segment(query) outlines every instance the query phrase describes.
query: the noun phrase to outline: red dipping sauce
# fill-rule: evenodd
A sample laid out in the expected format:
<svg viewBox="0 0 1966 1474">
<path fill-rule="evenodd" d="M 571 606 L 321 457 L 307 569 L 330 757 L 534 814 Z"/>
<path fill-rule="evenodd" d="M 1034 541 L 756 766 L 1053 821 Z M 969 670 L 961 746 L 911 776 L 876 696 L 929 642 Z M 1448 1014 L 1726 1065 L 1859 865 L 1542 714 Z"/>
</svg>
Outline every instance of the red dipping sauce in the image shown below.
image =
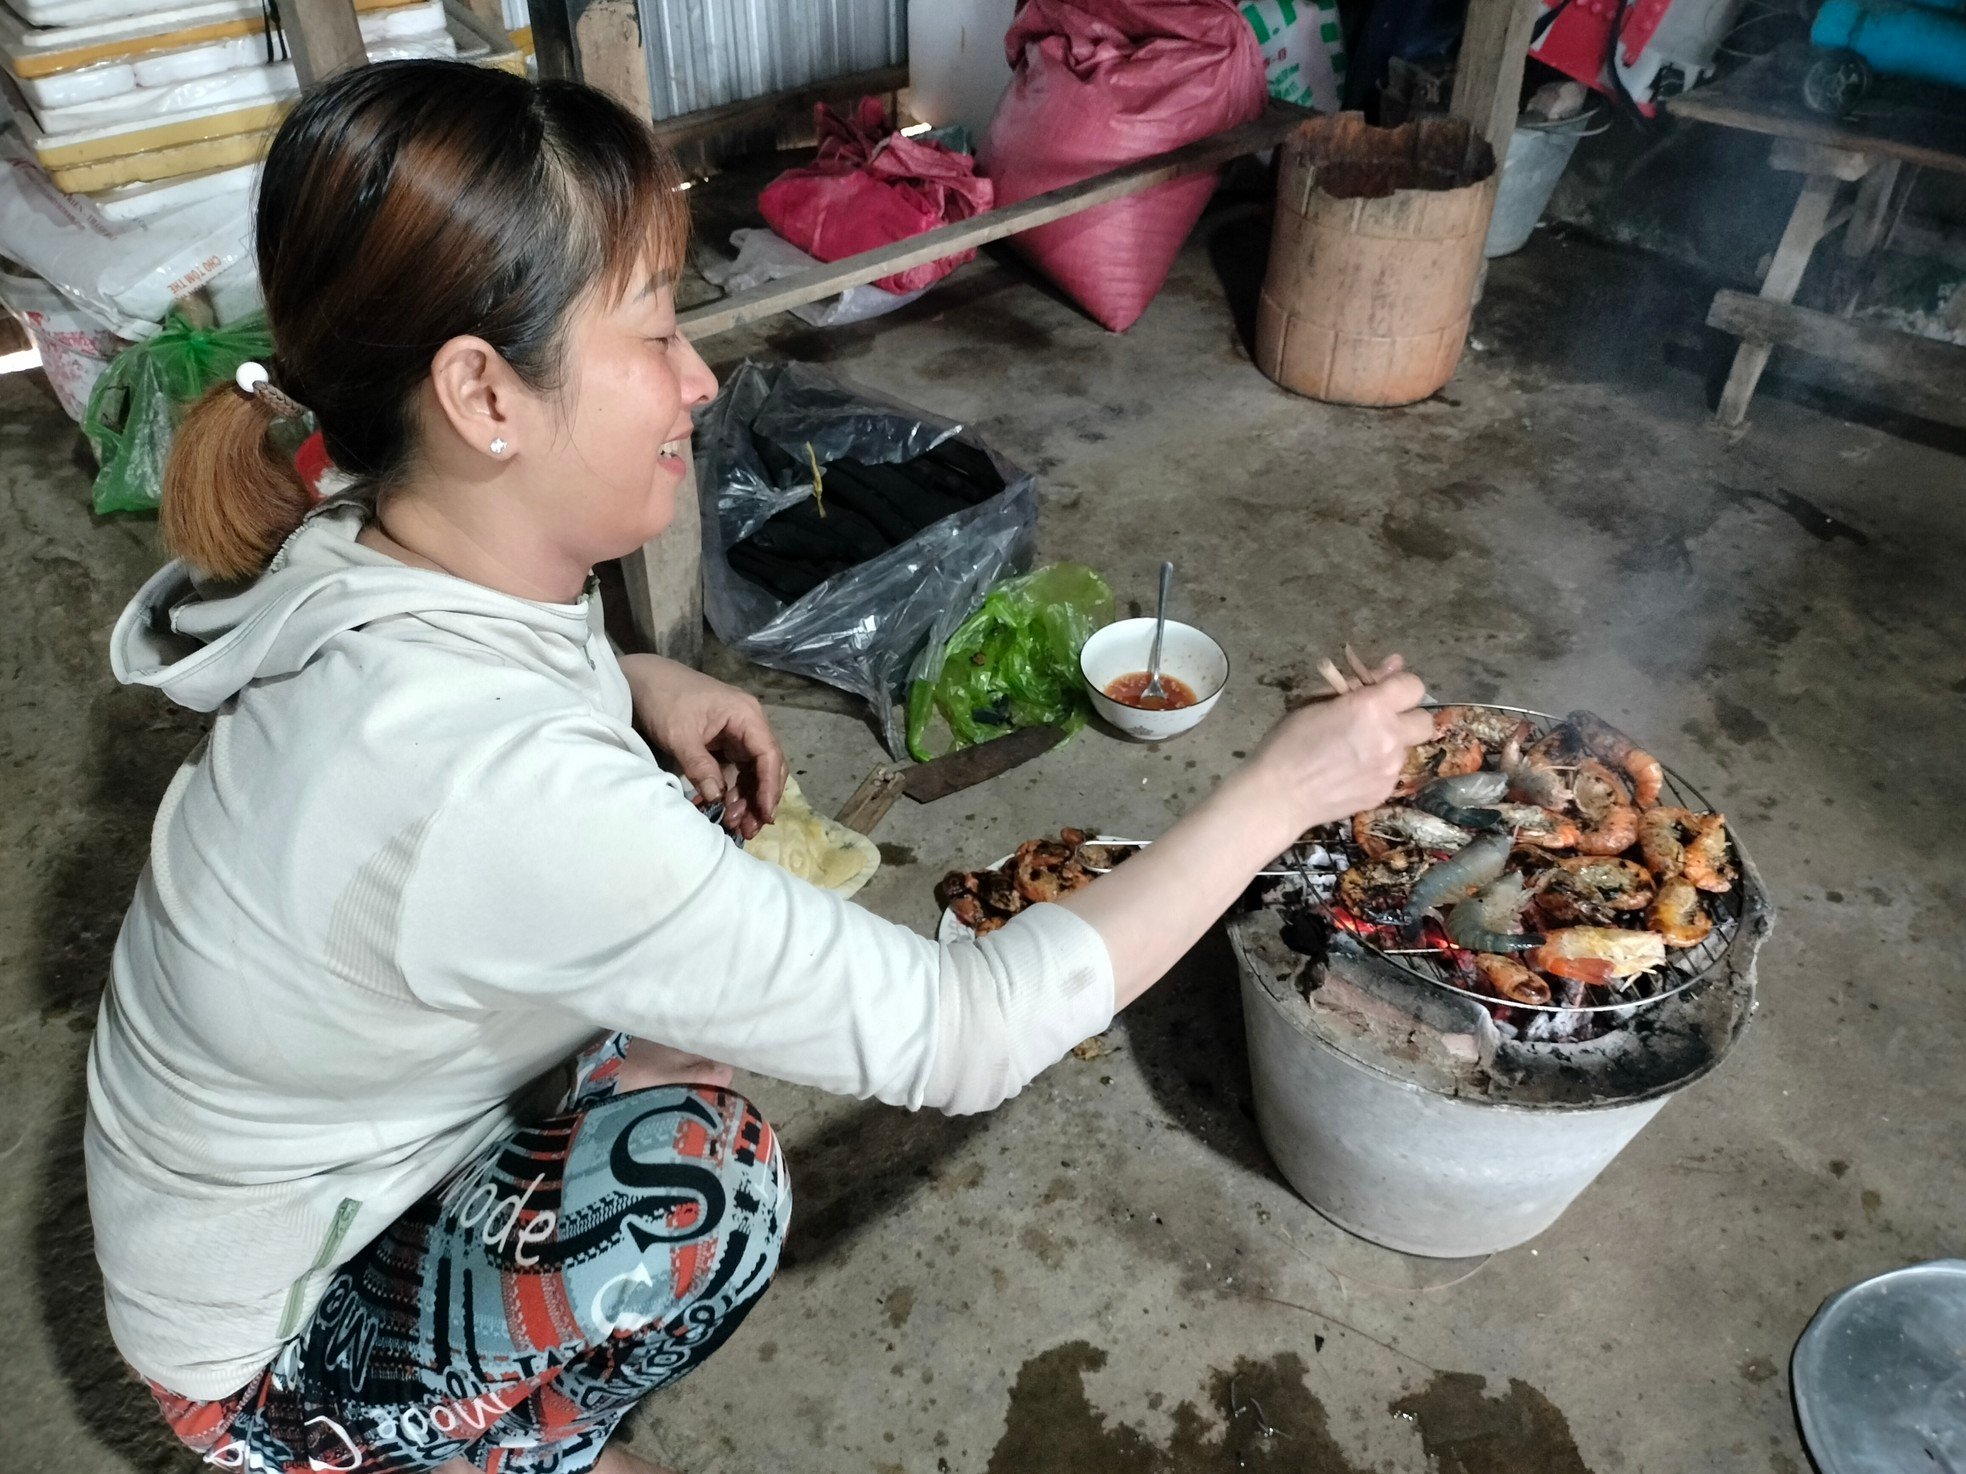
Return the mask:
<svg viewBox="0 0 1966 1474">
<path fill-rule="evenodd" d="M 1118 678 L 1106 686 L 1103 694 L 1117 703 L 1140 710 L 1177 710 L 1197 705 L 1200 699 L 1193 690 L 1183 682 L 1164 673 L 1159 677 L 1164 694 L 1162 698 L 1147 698 L 1143 694 L 1150 680 L 1150 673 L 1143 670 Z"/>
</svg>

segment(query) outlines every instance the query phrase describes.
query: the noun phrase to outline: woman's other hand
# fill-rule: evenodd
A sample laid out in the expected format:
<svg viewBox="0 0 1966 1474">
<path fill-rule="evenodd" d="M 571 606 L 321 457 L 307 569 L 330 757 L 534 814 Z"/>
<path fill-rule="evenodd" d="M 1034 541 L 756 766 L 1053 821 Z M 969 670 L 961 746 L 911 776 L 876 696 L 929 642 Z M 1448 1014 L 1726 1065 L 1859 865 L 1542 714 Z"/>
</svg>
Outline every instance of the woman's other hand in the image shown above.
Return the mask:
<svg viewBox="0 0 1966 1474">
<path fill-rule="evenodd" d="M 784 756 L 758 700 L 706 675 L 658 655 L 623 656 L 619 662 L 631 688 L 636 719 L 653 743 L 665 752 L 706 803 L 723 803 L 723 825 L 748 840 L 772 820 L 786 783 Z"/>
</svg>

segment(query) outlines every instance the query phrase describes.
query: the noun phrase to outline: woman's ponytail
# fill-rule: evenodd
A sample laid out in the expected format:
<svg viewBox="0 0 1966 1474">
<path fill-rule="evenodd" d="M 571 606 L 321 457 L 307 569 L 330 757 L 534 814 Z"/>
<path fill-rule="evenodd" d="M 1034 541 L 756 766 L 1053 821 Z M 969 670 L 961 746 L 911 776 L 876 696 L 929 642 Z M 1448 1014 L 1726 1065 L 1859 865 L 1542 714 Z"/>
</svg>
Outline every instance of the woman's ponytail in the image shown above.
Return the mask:
<svg viewBox="0 0 1966 1474">
<path fill-rule="evenodd" d="M 282 453 L 267 433 L 277 418 L 267 402 L 226 382 L 213 387 L 192 407 L 174 434 L 166 466 L 160 512 L 162 532 L 169 551 L 200 572 L 226 581 L 258 575 L 313 504 L 290 456 Z"/>
</svg>

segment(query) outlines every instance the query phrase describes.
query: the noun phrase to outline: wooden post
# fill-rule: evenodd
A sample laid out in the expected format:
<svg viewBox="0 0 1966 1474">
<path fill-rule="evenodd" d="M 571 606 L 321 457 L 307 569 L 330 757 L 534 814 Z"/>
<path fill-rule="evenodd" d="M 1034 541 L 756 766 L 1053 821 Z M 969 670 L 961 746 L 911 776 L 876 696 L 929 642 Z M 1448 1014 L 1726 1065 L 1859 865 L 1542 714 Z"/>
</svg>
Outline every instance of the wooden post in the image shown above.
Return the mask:
<svg viewBox="0 0 1966 1474">
<path fill-rule="evenodd" d="M 674 521 L 663 535 L 621 561 L 636 636 L 643 648 L 694 667 L 701 666 L 703 642 L 702 549 L 700 512 L 692 455 L 687 475 L 677 489 Z M 636 0 L 550 0 L 564 14 L 573 61 L 579 79 L 609 94 L 640 118 L 652 117 L 649 67 Z M 541 45 L 542 69 L 546 60 L 535 11 L 536 43 Z"/>
<path fill-rule="evenodd" d="M 365 64 L 368 60 L 352 0 L 278 0 L 279 20 L 301 84 L 307 87 L 340 71 Z"/>
<path fill-rule="evenodd" d="M 501 0 L 462 0 L 464 7 L 497 37 L 510 37 L 506 25 Z"/>
<path fill-rule="evenodd" d="M 676 508 L 671 526 L 658 538 L 620 560 L 628 595 L 631 620 L 641 648 L 700 669 L 703 650 L 702 542 L 700 507 L 692 454 L 685 457 L 689 472 L 676 490 Z"/>
<path fill-rule="evenodd" d="M 1538 0 L 1470 0 L 1450 103 L 1450 116 L 1470 123 L 1494 148 L 1498 172 L 1503 164 L 1518 116 L 1523 76 L 1532 27 L 1539 8 Z"/>
</svg>

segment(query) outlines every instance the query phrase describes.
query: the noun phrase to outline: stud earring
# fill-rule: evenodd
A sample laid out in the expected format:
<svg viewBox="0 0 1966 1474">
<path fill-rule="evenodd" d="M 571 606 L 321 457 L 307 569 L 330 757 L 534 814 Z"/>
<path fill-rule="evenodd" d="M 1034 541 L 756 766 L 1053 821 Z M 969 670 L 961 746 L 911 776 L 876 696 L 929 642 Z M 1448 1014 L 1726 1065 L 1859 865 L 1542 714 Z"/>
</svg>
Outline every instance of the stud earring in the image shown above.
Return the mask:
<svg viewBox="0 0 1966 1474">
<path fill-rule="evenodd" d="M 503 455 L 508 447 L 506 440 L 500 437 L 494 439 L 490 442 L 489 449 L 493 455 Z"/>
</svg>

